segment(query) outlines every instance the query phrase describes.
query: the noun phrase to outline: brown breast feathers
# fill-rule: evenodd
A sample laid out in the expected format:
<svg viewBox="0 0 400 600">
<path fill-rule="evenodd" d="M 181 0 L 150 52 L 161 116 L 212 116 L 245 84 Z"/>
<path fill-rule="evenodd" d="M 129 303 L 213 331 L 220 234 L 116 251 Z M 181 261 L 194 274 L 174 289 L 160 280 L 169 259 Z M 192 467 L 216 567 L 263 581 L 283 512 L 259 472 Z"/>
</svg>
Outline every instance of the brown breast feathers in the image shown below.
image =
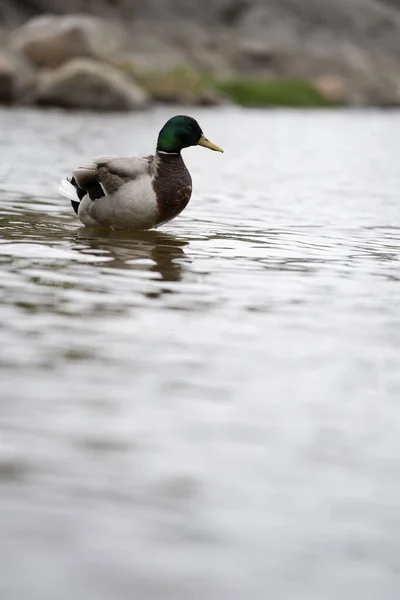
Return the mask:
<svg viewBox="0 0 400 600">
<path fill-rule="evenodd" d="M 153 182 L 153 188 L 155 192 L 157 200 L 159 213 L 159 224 L 165 223 L 178 215 L 187 205 L 191 197 L 192 189 L 192 182 L 191 177 L 180 154 L 169 154 L 159 153 L 157 156 L 157 172 Z"/>
</svg>

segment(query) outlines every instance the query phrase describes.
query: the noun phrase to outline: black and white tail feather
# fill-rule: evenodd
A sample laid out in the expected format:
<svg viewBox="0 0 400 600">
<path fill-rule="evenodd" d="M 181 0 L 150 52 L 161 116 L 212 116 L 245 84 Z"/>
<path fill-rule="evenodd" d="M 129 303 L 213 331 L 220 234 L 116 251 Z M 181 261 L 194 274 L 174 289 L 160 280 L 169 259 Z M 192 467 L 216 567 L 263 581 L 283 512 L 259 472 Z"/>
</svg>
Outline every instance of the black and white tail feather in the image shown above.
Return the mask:
<svg viewBox="0 0 400 600">
<path fill-rule="evenodd" d="M 76 182 L 74 177 L 67 177 L 60 182 L 59 189 L 59 193 L 63 196 L 70 200 L 72 207 L 76 214 L 78 214 L 79 206 L 81 201 L 86 194 L 86 191 L 79 187 Z"/>
<path fill-rule="evenodd" d="M 60 182 L 59 189 L 59 193 L 63 196 L 70 200 L 74 211 L 78 216 L 79 207 L 81 202 L 87 194 L 91 200 L 95 200 L 106 195 L 104 188 L 101 183 L 95 180 L 90 181 L 90 185 L 86 185 L 85 188 L 79 186 L 74 176 L 65 178 Z"/>
</svg>

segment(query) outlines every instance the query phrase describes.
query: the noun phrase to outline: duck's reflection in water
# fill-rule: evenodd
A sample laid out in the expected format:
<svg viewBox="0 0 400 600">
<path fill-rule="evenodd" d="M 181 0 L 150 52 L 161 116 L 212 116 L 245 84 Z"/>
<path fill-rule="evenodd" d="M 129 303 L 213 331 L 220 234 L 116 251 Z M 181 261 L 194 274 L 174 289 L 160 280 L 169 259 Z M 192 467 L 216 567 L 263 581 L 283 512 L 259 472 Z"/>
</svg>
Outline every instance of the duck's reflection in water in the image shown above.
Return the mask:
<svg viewBox="0 0 400 600">
<path fill-rule="evenodd" d="M 190 243 L 186 240 L 177 238 L 169 234 L 155 230 L 143 231 L 121 231 L 101 229 L 80 228 L 77 233 L 77 240 L 85 245 L 79 249 L 86 253 L 91 251 L 97 255 L 103 252 L 107 259 L 111 256 L 113 260 L 107 260 L 107 267 L 119 269 L 126 269 L 147 270 L 159 273 L 163 281 L 180 281 L 182 272 L 182 261 L 177 259 L 189 260 L 182 248 Z"/>
</svg>

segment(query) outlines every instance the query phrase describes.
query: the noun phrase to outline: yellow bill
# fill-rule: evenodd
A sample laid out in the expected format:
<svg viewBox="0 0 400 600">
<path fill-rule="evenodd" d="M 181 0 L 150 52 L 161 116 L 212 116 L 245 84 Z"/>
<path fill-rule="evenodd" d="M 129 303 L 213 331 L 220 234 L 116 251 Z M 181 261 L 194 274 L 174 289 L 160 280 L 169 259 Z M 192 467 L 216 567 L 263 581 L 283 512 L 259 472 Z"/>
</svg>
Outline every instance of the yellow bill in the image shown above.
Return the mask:
<svg viewBox="0 0 400 600">
<path fill-rule="evenodd" d="M 198 143 L 198 145 L 199 145 L 217 152 L 225 152 L 221 148 L 214 144 L 202 135 Z"/>
</svg>

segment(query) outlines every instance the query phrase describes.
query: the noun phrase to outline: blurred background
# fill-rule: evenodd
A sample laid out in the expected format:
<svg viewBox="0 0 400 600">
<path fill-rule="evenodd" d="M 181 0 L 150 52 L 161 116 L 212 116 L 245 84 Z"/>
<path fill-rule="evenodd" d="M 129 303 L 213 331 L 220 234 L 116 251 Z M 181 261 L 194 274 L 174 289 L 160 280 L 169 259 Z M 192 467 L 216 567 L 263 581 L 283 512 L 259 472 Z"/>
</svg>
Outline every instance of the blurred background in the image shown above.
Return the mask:
<svg viewBox="0 0 400 600">
<path fill-rule="evenodd" d="M 400 585 L 400 315 L 400 169 L 400 2 L 391 0 L 0 0 L 0 600 L 349 600 L 398 600 Z M 208 138 L 226 150 L 223 155 L 192 147 L 182 153 L 193 178 L 193 197 L 182 215 L 157 230 L 144 232 L 96 230 L 82 227 L 68 202 L 57 194 L 59 180 L 73 169 L 99 155 L 144 156 L 154 151 L 158 132 L 170 116 L 183 113 L 196 117 Z"/>
<path fill-rule="evenodd" d="M 0 100 L 71 106 L 96 105 L 96 93 L 78 94 L 76 81 L 82 69 L 92 76 L 92 89 L 95 85 L 98 63 L 110 66 L 102 72 L 112 89 L 112 67 L 125 82 L 125 93 L 109 90 L 109 97 L 101 99 L 106 108 L 135 107 L 153 101 L 213 104 L 230 101 L 246 105 L 322 105 L 327 104 L 396 106 L 399 102 L 400 12 L 397 0 L 298 0 L 171 0 L 142 2 L 126 0 L 71 1 L 67 3 L 61 0 L 3 0 L 0 9 L 3 47 L 0 64 Z M 72 88 L 64 94 L 63 85 Z"/>
</svg>

